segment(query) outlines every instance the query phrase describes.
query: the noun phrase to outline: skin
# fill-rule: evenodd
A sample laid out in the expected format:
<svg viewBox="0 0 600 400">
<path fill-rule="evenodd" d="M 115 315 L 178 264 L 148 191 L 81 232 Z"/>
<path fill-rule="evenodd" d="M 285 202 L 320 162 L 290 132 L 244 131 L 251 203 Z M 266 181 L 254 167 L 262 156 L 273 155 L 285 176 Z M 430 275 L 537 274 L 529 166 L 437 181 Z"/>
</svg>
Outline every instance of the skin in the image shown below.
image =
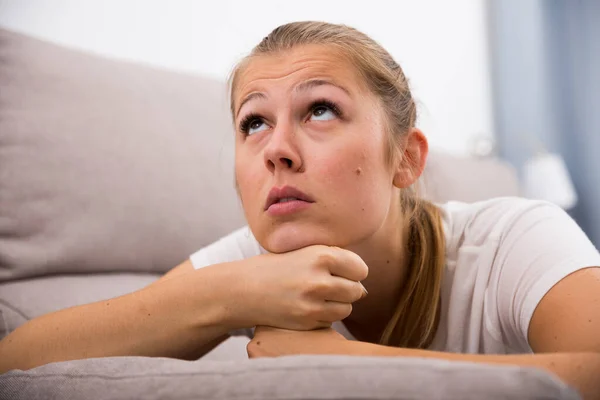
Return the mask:
<svg viewBox="0 0 600 400">
<path fill-rule="evenodd" d="M 233 95 L 236 127 L 249 112 L 261 115 L 249 136 L 236 129 L 236 176 L 247 219 L 258 241 L 270 252 L 281 253 L 316 244 L 337 246 L 353 251 L 361 257 L 369 267 L 369 276 L 363 281 L 370 294 L 353 305 L 353 312 L 343 321 L 358 341 L 349 341 L 330 328 L 311 331 L 298 331 L 259 326 L 248 348 L 249 357 L 269 357 L 294 354 L 340 354 L 432 357 L 452 360 L 541 367 L 555 374 L 580 391 L 584 398 L 597 398 L 600 394 L 600 385 L 595 378 L 600 375 L 600 294 L 600 268 L 592 266 L 569 275 L 551 289 L 536 308 L 530 326 L 528 338 L 534 352 L 546 354 L 506 355 L 468 355 L 389 347 L 375 344 L 389 316 L 404 282 L 406 264 L 402 254 L 405 238 L 402 232 L 402 216 L 398 209 L 400 190 L 412 184 L 422 172 L 427 156 L 427 141 L 418 129 L 409 129 L 394 165 L 387 165 L 384 160 L 386 137 L 383 109 L 349 62 L 326 46 L 301 46 L 286 52 L 256 57 L 243 72 Z M 271 186 L 293 185 L 311 196 L 316 201 L 307 210 L 285 217 L 272 217 L 264 212 L 264 203 Z M 310 102 L 321 97 L 337 103 L 343 112 L 343 116 L 311 111 Z M 298 91 L 303 83 L 316 79 L 333 83 Z M 408 168 L 406 161 L 409 157 L 417 164 L 416 170 Z"/>
<path fill-rule="evenodd" d="M 376 332 L 364 330 L 364 326 L 377 327 L 376 331 L 382 330 L 391 313 L 404 279 L 405 272 L 402 250 L 405 240 L 402 230 L 402 216 L 399 209 L 400 190 L 412 184 L 422 172 L 428 151 L 427 141 L 421 131 L 413 129 L 408 132 L 404 152 L 392 166 L 384 158 L 387 141 L 383 110 L 378 99 L 369 91 L 356 71 L 328 48 L 319 46 L 304 46 L 282 54 L 258 57 L 243 71 L 233 97 L 234 102 L 236 133 L 235 171 L 240 195 L 248 222 L 257 240 L 270 252 L 282 253 L 317 244 L 337 246 L 358 254 L 369 267 L 369 274 L 363 285 L 377 289 L 370 296 L 354 304 L 352 314 L 346 322 L 354 327 L 354 333 L 365 338 L 373 336 Z M 306 210 L 284 217 L 272 217 L 263 210 L 270 188 L 291 185 L 312 197 L 315 202 Z M 323 98 L 335 103 L 343 114 L 339 116 L 327 109 L 310 110 L 312 102 Z M 260 115 L 249 135 L 239 130 L 240 122 L 250 113 Z M 407 155 L 419 161 L 416 171 L 409 169 L 405 161 Z M 316 80 L 328 83 L 302 88 L 304 83 Z"/>
</svg>

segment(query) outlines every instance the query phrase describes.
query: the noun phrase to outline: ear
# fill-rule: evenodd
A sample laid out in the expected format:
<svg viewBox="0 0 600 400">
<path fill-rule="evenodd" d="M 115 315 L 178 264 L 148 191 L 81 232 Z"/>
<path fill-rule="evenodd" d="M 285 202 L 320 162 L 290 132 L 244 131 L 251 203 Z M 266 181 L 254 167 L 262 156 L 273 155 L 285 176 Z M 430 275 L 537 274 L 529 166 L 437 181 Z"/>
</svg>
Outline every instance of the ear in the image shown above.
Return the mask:
<svg viewBox="0 0 600 400">
<path fill-rule="evenodd" d="M 412 185 L 421 175 L 425 167 L 426 161 L 428 154 L 428 142 L 422 131 L 417 128 L 410 128 L 404 143 L 404 147 L 399 155 L 393 180 L 393 185 L 399 188 L 406 188 Z"/>
</svg>

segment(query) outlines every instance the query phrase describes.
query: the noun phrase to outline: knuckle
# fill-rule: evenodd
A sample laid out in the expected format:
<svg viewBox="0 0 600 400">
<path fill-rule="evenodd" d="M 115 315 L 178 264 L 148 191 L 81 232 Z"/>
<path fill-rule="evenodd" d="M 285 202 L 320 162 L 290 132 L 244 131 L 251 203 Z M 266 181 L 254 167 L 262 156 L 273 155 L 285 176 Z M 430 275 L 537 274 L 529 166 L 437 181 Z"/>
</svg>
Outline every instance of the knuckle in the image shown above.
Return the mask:
<svg viewBox="0 0 600 400">
<path fill-rule="evenodd" d="M 325 267 L 327 268 L 335 264 L 336 261 L 336 257 L 333 250 L 328 247 L 324 247 L 317 253 L 316 258 L 316 264 L 321 267 Z"/>
<path fill-rule="evenodd" d="M 311 320 L 315 319 L 321 312 L 321 307 L 319 307 L 315 305 L 309 304 L 304 304 L 300 309 L 300 316 Z"/>
<path fill-rule="evenodd" d="M 322 278 L 318 278 L 320 279 L 315 279 L 308 283 L 305 288 L 305 294 L 309 296 L 316 296 L 323 295 L 329 288 L 329 284 L 326 279 Z"/>
</svg>

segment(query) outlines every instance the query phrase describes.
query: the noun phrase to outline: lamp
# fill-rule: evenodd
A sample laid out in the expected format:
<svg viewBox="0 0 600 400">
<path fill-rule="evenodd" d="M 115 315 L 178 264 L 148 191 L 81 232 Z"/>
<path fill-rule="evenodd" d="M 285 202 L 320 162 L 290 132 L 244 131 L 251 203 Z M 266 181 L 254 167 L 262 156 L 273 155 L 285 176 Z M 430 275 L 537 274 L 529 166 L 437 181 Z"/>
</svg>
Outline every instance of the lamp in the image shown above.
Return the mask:
<svg viewBox="0 0 600 400">
<path fill-rule="evenodd" d="M 524 183 L 525 197 L 536 199 L 545 200 L 556 204 L 566 210 L 575 206 L 578 200 L 577 194 L 564 161 L 560 155 L 547 152 L 540 152 L 526 162 L 524 169 Z"/>
</svg>

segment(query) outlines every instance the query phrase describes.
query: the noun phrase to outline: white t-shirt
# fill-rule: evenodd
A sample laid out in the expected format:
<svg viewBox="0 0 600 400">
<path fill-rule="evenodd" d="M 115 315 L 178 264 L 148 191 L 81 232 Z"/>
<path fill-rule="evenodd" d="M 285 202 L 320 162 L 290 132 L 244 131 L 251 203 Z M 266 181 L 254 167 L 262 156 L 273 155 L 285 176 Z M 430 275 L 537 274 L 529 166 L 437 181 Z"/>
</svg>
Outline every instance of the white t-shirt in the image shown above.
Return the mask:
<svg viewBox="0 0 600 400">
<path fill-rule="evenodd" d="M 430 349 L 450 352 L 494 354 L 527 353 L 532 352 L 526 336 L 533 312 L 544 295 L 560 280 L 574 271 L 591 266 L 600 266 L 600 254 L 576 223 L 560 208 L 550 203 L 507 197 L 472 203 L 451 202 L 440 205 L 446 240 L 446 265 L 442 279 L 440 323 Z M 257 242 L 247 226 L 190 255 L 194 268 L 252 257 L 266 252 Z M 339 321 L 332 326 L 349 339 L 354 339 Z"/>
</svg>

